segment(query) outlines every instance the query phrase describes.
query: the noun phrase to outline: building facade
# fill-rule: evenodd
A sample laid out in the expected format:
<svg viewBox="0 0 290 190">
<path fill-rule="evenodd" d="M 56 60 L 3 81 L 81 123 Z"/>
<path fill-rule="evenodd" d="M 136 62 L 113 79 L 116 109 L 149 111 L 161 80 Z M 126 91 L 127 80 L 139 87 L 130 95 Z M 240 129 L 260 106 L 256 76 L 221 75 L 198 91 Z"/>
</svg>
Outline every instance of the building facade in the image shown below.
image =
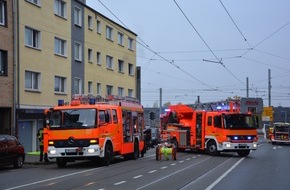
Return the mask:
<svg viewBox="0 0 290 190">
<path fill-rule="evenodd" d="M 74 94 L 89 94 L 97 96 L 118 95 L 123 97 L 127 96 L 140 98 L 140 74 L 140 68 L 136 67 L 136 34 L 125 28 L 86 5 L 84 0 L 17 0 L 14 6 L 17 11 L 17 19 L 16 26 L 11 28 L 3 26 L 9 36 L 9 47 L 1 41 L 0 50 L 6 52 L 11 72 L 5 79 L 11 83 L 1 81 L 1 90 L 4 84 L 11 89 L 6 96 L 10 98 L 0 103 L 1 111 L 10 112 L 10 124 L 13 117 L 12 110 L 14 104 L 16 109 L 15 120 L 15 125 L 10 125 L 11 133 L 16 135 L 27 151 L 34 151 L 38 149 L 38 144 L 36 136 L 38 128 L 43 127 L 43 113 L 45 109 L 55 106 L 60 99 L 69 102 Z M 15 90 L 13 90 L 13 55 L 17 55 L 15 61 Z M 0 2 L 5 2 L 5 7 L 8 7 L 8 2 L 0 0 Z M 13 42 L 17 44 L 13 52 Z M 17 33 L 13 41 L 13 33 Z M 8 10 L 4 13 L 11 12 L 12 19 L 12 11 Z"/>
<path fill-rule="evenodd" d="M 0 101 L 0 134 L 12 134 L 11 127 L 13 125 L 14 99 L 14 57 L 13 51 L 14 49 L 14 44 L 13 21 L 13 17 L 12 12 L 13 4 L 11 0 L 0 0 L 0 92 L 1 96 Z"/>
</svg>

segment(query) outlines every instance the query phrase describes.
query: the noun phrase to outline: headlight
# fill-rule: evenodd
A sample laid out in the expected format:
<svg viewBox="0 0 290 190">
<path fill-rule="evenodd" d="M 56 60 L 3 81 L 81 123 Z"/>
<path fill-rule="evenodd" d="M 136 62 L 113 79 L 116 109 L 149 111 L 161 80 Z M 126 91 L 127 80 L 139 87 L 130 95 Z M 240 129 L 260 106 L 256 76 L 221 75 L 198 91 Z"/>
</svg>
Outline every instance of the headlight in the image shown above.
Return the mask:
<svg viewBox="0 0 290 190">
<path fill-rule="evenodd" d="M 94 153 L 95 151 L 95 149 L 89 148 L 88 151 L 88 153 Z"/>
<path fill-rule="evenodd" d="M 50 150 L 49 153 L 52 154 L 56 154 L 56 150 Z"/>
<path fill-rule="evenodd" d="M 226 147 L 229 148 L 231 147 L 231 144 L 226 144 Z"/>
</svg>

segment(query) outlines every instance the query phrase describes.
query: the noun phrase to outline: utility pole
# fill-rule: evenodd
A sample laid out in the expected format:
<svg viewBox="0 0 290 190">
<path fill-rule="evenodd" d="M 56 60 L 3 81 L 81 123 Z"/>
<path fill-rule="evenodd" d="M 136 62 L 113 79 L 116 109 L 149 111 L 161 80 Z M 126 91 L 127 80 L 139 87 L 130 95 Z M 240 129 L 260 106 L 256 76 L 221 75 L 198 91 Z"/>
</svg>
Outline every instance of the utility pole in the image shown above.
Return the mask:
<svg viewBox="0 0 290 190">
<path fill-rule="evenodd" d="M 161 121 L 162 107 L 162 88 L 160 88 L 160 101 L 159 106 L 160 104 L 159 113 L 159 125 L 161 128 Z"/>
<path fill-rule="evenodd" d="M 246 96 L 248 99 L 249 95 L 249 80 L 247 76 L 246 78 Z"/>
<path fill-rule="evenodd" d="M 268 100 L 269 108 L 271 105 L 271 71 L 272 70 L 268 69 Z"/>
</svg>

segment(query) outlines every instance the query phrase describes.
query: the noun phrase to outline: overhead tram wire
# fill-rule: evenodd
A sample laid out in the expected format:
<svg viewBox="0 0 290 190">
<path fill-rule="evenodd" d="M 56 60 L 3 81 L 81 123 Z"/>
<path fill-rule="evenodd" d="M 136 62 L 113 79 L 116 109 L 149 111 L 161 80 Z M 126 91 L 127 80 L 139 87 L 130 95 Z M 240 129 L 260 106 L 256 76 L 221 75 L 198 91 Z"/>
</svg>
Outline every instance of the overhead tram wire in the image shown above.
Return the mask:
<svg viewBox="0 0 290 190">
<path fill-rule="evenodd" d="M 177 2 L 175 1 L 177 0 L 173 0 L 176 5 L 186 19 L 190 25 L 195 31 L 207 47 L 216 59 L 218 61 L 212 61 L 203 59 L 205 60 L 203 61 L 213 62 L 221 64 L 232 76 L 245 86 L 247 85 L 239 79 L 227 68 L 225 66 L 223 63 L 216 55 L 206 42 L 194 26 L 185 13 L 181 8 Z"/>
<path fill-rule="evenodd" d="M 290 22 L 288 22 L 282 26 L 268 36 L 255 45 L 254 47 L 248 50 L 244 53 L 240 56 L 242 57 L 246 54 L 251 50 L 252 50 L 268 39 L 281 30 L 289 24 L 290 24 Z"/>
<path fill-rule="evenodd" d="M 251 47 L 250 43 L 249 43 L 244 35 L 240 29 L 237 25 L 236 23 L 228 11 L 224 5 L 221 0 L 219 0 L 224 9 L 230 18 L 237 29 L 243 38 L 246 43 L 247 43 L 250 48 L 251 48 Z"/>
<path fill-rule="evenodd" d="M 218 90 L 216 88 L 212 87 L 209 85 L 200 80 L 189 73 L 181 68 L 177 65 L 175 64 L 173 60 L 171 61 L 165 58 L 155 51 L 149 47 L 150 46 L 146 44 L 141 38 L 137 36 L 137 38 L 143 43 L 141 43 L 136 40 L 136 42 L 140 44 L 142 46 L 150 51 L 159 57 L 163 60 L 169 63 L 178 69 L 192 78 L 196 80 L 201 83 L 201 84 L 206 86 L 214 90 Z M 129 29 L 126 25 L 126 24 L 121 21 L 108 7 L 103 4 L 101 0 L 97 0 L 114 16 L 114 17 L 128 29 Z M 212 50 L 211 52 L 213 53 Z"/>
</svg>

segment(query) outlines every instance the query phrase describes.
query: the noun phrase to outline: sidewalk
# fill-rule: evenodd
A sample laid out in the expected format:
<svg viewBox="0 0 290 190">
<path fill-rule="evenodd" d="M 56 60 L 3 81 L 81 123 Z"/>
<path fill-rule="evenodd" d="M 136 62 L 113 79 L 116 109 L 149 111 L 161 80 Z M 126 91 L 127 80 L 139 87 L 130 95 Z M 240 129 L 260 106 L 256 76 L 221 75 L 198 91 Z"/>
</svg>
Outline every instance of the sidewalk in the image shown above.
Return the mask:
<svg viewBox="0 0 290 190">
<path fill-rule="evenodd" d="M 25 159 L 24 164 L 28 164 L 41 165 L 52 164 L 56 163 L 55 159 L 49 159 L 49 163 L 45 163 L 43 160 L 43 162 L 39 162 L 39 152 L 27 152 L 25 155 Z"/>
</svg>

